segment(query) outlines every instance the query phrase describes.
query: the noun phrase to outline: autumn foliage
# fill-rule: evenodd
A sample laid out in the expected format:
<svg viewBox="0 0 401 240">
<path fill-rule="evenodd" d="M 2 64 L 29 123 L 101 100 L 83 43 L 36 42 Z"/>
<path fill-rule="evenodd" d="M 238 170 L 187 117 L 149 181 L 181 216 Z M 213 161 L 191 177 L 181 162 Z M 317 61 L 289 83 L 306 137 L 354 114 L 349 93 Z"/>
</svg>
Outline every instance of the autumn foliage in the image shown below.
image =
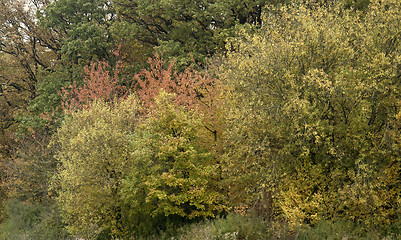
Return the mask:
<svg viewBox="0 0 401 240">
<path fill-rule="evenodd" d="M 183 71 L 177 71 L 174 67 L 174 61 L 168 63 L 163 60 L 162 56 L 156 53 L 154 57 L 148 59 L 149 69 L 142 69 L 139 74 L 135 75 L 136 84 L 136 94 L 146 109 L 150 110 L 154 107 L 156 98 L 159 96 L 161 90 L 175 95 L 174 100 L 175 107 L 182 106 L 189 110 L 194 110 L 201 114 L 204 119 L 203 126 L 207 128 L 216 138 L 218 130 L 220 133 L 218 114 L 219 109 L 218 102 L 218 97 L 219 91 L 217 79 L 206 72 L 201 72 L 192 67 L 188 67 Z"/>
<path fill-rule="evenodd" d="M 121 84 L 124 80 L 120 76 L 122 69 L 122 62 L 120 59 L 112 69 L 110 64 L 105 61 L 90 62 L 90 65 L 84 68 L 84 76 L 83 83 L 81 83 L 74 81 L 70 86 L 62 88 L 62 107 L 65 111 L 69 112 L 89 107 L 91 103 L 97 100 L 102 100 L 108 102 L 118 101 L 119 99 L 127 96 L 128 90 L 126 87 Z"/>
<path fill-rule="evenodd" d="M 7 24 L 7 14 L 0 17 L 0 53 L 0 125 L 0 239 L 289 239 L 399 239 L 401 227 L 401 0 L 274 1 L 268 6 L 262 0 L 227 1 L 223 0 L 187 1 L 170 0 L 160 1 L 99 1 L 35 0 L 40 26 L 33 21 L 22 21 L 20 16 Z M 28 209 L 43 206 L 53 212 L 33 212 L 22 217 L 6 205 Z M 34 238 L 54 222 L 57 227 L 50 237 Z M 26 42 L 9 37 L 21 32 Z M 192 232 L 192 237 L 183 233 L 182 226 Z M 11 6 L 0 10 L 6 13 L 16 7 Z M 18 227 L 22 221 L 30 230 Z M 20 220 L 31 214 L 32 221 Z M 8 199 L 16 199 L 17 203 L 7 204 Z M 122 42 L 124 47 L 112 50 Z"/>
</svg>

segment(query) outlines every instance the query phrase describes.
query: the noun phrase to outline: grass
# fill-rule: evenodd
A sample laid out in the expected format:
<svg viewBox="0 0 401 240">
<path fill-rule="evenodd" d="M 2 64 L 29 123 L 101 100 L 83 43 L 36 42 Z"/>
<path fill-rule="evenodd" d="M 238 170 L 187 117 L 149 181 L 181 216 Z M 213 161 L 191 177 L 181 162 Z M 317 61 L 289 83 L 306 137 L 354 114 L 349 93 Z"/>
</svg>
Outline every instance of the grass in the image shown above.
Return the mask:
<svg viewBox="0 0 401 240">
<path fill-rule="evenodd" d="M 401 239 L 401 222 L 380 230 L 367 227 L 367 226 L 350 221 L 335 221 L 325 220 L 313 225 L 304 225 L 292 227 L 282 221 L 269 222 L 257 217 L 251 216 L 246 216 L 235 213 L 231 213 L 224 217 L 185 225 L 180 227 L 172 226 L 165 231 L 153 236 L 145 238 L 136 237 L 129 239 L 155 240 L 255 240 L 354 240 L 392 240 Z M 9 202 L 6 209 L 9 217 L 0 224 L 0 240 L 39 240 L 50 239 L 61 240 L 74 239 L 66 232 L 59 213 L 52 207 L 46 207 L 38 205 L 27 205 L 17 201 Z"/>
<path fill-rule="evenodd" d="M 200 240 L 324 240 L 394 240 L 401 239 L 401 235 L 400 228 L 394 228 L 394 231 L 385 233 L 351 221 L 333 221 L 325 220 L 313 225 L 305 225 L 292 227 L 283 222 L 267 222 L 259 218 L 230 213 L 227 217 L 210 220 L 184 226 L 176 230 L 174 235 L 162 233 L 157 236 L 153 236 L 146 239 L 175 240 L 191 240 L 195 239 Z"/>
</svg>

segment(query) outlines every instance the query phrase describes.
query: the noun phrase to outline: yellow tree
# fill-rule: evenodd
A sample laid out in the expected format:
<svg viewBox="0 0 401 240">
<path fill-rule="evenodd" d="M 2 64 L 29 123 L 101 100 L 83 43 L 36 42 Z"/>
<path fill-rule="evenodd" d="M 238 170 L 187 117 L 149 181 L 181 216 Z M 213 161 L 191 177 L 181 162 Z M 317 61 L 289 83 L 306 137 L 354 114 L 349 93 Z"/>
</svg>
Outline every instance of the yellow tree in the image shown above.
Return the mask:
<svg viewBox="0 0 401 240">
<path fill-rule="evenodd" d="M 121 186 L 121 181 L 131 167 L 130 139 L 136 126 L 139 107 L 135 98 L 131 97 L 119 103 L 116 103 L 113 107 L 109 104 L 97 100 L 91 104 L 90 108 L 75 112 L 68 116 L 56 134 L 55 144 L 59 145 L 59 150 L 56 158 L 60 163 L 57 175 L 54 179 L 53 184 L 58 194 L 57 200 L 62 210 L 64 219 L 68 226 L 68 230 L 74 235 L 87 238 L 95 236 L 100 233 L 108 233 L 112 235 L 121 234 L 122 224 L 122 216 L 120 200 L 118 196 Z"/>
<path fill-rule="evenodd" d="M 220 69 L 220 77 L 226 86 L 227 122 L 225 157 L 227 178 L 231 178 L 230 185 L 231 195 L 240 202 L 265 208 L 267 216 L 271 216 L 272 197 L 277 211 L 292 222 L 313 222 L 319 219 L 335 217 L 358 220 L 368 224 L 378 224 L 382 226 L 395 221 L 398 206 L 397 197 L 387 198 L 391 203 L 380 200 L 380 193 L 391 186 L 381 182 L 391 159 L 399 159 L 399 153 L 392 143 L 390 135 L 398 108 L 400 85 L 400 36 L 401 10 L 400 1 L 373 1 L 364 15 L 343 9 L 338 4 L 327 7 L 297 4 L 267 9 L 262 29 L 251 32 L 242 31 L 239 38 L 230 45 L 234 50 L 230 52 Z"/>
</svg>

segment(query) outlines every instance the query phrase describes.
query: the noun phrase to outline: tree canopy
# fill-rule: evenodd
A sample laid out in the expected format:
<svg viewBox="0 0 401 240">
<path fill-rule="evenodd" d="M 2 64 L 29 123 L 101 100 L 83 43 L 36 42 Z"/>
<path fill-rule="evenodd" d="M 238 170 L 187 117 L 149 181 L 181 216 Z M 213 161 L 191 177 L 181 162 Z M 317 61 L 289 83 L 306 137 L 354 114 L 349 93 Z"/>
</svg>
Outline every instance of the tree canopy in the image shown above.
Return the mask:
<svg viewBox="0 0 401 240">
<path fill-rule="evenodd" d="M 385 220 L 377 215 L 397 214 L 397 207 L 393 208 L 379 199 L 392 180 L 382 178 L 398 161 L 399 152 L 391 136 L 396 130 L 396 116 L 399 111 L 399 40 L 395 37 L 399 31 L 399 2 L 377 3 L 372 4 L 367 14 L 358 18 L 351 12 L 335 6 L 331 8 L 290 5 L 278 8 L 264 19 L 266 23 L 257 33 L 242 32 L 242 38 L 232 43 L 236 50 L 229 53 L 227 60 L 219 69 L 220 77 L 227 85 L 226 95 L 229 102 L 226 136 L 228 143 L 226 150 L 227 174 L 237 185 L 235 195 L 245 197 L 239 201 L 263 201 L 260 191 L 267 191 L 277 197 L 277 205 L 288 219 L 311 222 L 330 216 L 349 217 L 370 223 L 388 224 L 389 219 Z M 394 201 L 398 196 L 392 195 Z"/>
<path fill-rule="evenodd" d="M 267 235 L 276 239 L 303 236 L 301 228 L 316 232 L 309 238 L 326 239 L 320 232 L 336 230 L 320 227 L 329 224 L 345 226 L 359 237 L 391 239 L 399 237 L 401 216 L 401 131 L 401 40 L 401 2 L 396 0 L 234 0 L 164 1 L 124 0 L 50 0 L 13 1 L 1 0 L 0 8 L 0 238 L 28 239 L 37 235 L 39 239 L 53 238 L 118 239 L 186 239 L 182 231 L 193 231 L 198 239 L 258 239 Z M 351 237 L 341 231 L 329 237 L 340 238 Z"/>
</svg>

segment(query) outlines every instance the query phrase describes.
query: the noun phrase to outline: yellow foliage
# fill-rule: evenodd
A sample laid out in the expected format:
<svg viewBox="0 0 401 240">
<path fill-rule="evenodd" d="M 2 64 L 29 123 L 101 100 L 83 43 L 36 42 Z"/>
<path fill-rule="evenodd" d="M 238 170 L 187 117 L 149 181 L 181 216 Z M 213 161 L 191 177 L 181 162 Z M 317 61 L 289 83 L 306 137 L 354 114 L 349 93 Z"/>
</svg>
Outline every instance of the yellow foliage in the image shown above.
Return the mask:
<svg viewBox="0 0 401 240">
<path fill-rule="evenodd" d="M 394 120 L 399 108 L 400 95 L 401 35 L 401 1 L 373 1 L 364 13 L 346 10 L 336 5 L 326 7 L 298 4 L 266 9 L 263 25 L 258 29 L 241 29 L 240 36 L 229 44 L 235 49 L 227 54 L 226 62 L 220 66 L 219 77 L 225 86 L 227 129 L 225 133 L 224 170 L 233 204 L 245 204 L 251 206 L 264 199 L 262 192 L 272 192 L 276 211 L 292 223 L 313 223 L 320 219 L 334 218 L 341 219 L 350 219 L 372 225 L 384 227 L 396 221 L 399 207 L 399 182 L 394 180 L 399 174 L 399 163 L 400 153 L 394 137 L 400 134 Z"/>
<path fill-rule="evenodd" d="M 70 232 L 77 236 L 90 237 L 108 229 L 115 231 L 121 230 L 121 207 L 118 195 L 122 178 L 129 170 L 132 163 L 129 150 L 130 142 L 130 136 L 137 125 L 139 108 L 133 96 L 112 107 L 108 104 L 103 102 L 94 102 L 89 109 L 76 112 L 69 116 L 58 130 L 54 144 L 60 145 L 60 149 L 57 155 L 60 164 L 57 175 L 53 181 L 53 186 L 57 191 L 58 195 L 57 199 L 63 212 L 64 219 Z"/>
<path fill-rule="evenodd" d="M 154 109 L 147 120 L 141 125 L 132 146 L 133 152 L 132 156 L 135 160 L 134 169 L 123 182 L 124 200 L 129 203 L 142 198 L 133 205 L 133 215 L 140 219 L 144 217 L 155 218 L 159 216 L 172 217 L 180 217 L 187 220 L 209 217 L 215 217 L 226 210 L 224 195 L 219 185 L 219 173 L 215 153 L 203 147 L 202 138 L 207 130 L 202 125 L 202 119 L 193 111 L 186 112 L 184 108 L 176 107 L 173 103 L 174 96 L 161 92 Z"/>
</svg>

